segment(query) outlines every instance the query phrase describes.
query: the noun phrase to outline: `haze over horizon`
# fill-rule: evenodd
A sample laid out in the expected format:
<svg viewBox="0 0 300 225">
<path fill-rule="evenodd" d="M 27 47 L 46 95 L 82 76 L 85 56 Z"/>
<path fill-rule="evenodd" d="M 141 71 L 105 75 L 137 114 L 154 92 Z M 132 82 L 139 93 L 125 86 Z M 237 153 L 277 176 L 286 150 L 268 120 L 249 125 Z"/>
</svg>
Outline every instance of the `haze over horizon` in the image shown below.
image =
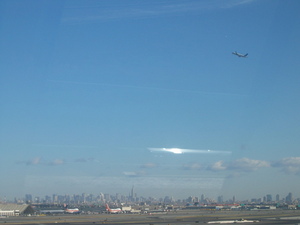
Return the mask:
<svg viewBox="0 0 300 225">
<path fill-rule="evenodd" d="M 22 197 L 28 193 L 32 195 L 90 193 L 126 194 L 134 184 L 139 196 L 173 196 L 177 198 L 205 195 L 214 197 L 222 194 L 226 200 L 234 195 L 240 200 L 272 194 L 284 197 L 290 192 L 299 197 L 300 176 L 300 122 L 299 118 L 300 76 L 299 51 L 300 29 L 300 2 L 295 0 L 242 0 L 172 0 L 140 1 L 134 0 L 40 1 L 2 0 L 0 4 L 0 130 L 1 168 L 0 199 Z M 232 55 L 234 51 L 248 55 L 247 59 Z"/>
</svg>

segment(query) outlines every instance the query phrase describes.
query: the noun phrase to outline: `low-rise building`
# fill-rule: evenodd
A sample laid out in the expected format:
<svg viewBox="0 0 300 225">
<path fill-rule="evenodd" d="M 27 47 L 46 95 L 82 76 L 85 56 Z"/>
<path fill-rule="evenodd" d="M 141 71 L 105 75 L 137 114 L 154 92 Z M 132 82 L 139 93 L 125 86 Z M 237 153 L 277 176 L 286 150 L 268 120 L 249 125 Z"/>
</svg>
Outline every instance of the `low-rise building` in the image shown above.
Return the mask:
<svg viewBox="0 0 300 225">
<path fill-rule="evenodd" d="M 32 215 L 34 212 L 33 208 L 28 204 L 19 204 L 18 204 L 4 203 L 0 204 L 0 216 L 11 216 L 28 215 Z"/>
</svg>

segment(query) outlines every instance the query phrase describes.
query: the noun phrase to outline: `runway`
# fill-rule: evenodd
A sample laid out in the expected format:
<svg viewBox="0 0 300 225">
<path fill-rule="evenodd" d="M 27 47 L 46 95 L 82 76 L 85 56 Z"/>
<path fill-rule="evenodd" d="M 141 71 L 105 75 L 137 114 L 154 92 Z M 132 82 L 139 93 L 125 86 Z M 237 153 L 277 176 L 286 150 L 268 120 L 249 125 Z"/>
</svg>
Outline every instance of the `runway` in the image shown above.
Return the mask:
<svg viewBox="0 0 300 225">
<path fill-rule="evenodd" d="M 217 211 L 183 210 L 181 211 L 173 212 L 169 212 L 165 214 L 154 214 L 150 215 L 146 214 L 110 214 L 88 215 L 56 215 L 40 216 L 22 217 L 24 216 L 17 217 L 1 218 L 0 223 L 19 225 L 53 225 L 76 225 L 99 224 L 122 225 L 122 224 L 149 225 L 165 225 L 170 224 L 184 225 L 200 223 L 201 224 L 206 224 L 210 221 L 228 221 L 241 219 L 252 220 L 259 220 L 255 224 L 261 225 L 268 224 L 276 224 L 280 225 L 289 224 L 300 224 L 300 210 L 288 210 L 244 211 Z"/>
</svg>

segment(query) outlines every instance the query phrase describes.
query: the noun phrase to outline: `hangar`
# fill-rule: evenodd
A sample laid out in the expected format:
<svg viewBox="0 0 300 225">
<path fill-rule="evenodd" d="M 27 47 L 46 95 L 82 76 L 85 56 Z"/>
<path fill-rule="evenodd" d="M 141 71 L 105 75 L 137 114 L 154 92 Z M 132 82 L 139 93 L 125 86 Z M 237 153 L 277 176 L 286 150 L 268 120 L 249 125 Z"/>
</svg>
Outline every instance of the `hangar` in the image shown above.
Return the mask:
<svg viewBox="0 0 300 225">
<path fill-rule="evenodd" d="M 35 212 L 34 211 L 31 205 L 27 204 L 20 204 L 4 203 L 0 203 L 0 216 L 12 216 L 27 215 L 31 215 Z"/>
</svg>

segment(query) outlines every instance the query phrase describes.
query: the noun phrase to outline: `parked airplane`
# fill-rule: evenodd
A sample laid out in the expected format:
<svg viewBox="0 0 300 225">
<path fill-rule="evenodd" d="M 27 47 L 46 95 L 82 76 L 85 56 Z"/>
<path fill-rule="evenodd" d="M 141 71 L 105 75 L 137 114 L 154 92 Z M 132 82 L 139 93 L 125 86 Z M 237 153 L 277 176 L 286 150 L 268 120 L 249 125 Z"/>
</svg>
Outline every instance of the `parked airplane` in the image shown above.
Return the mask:
<svg viewBox="0 0 300 225">
<path fill-rule="evenodd" d="M 66 213 L 77 214 L 81 212 L 78 208 L 70 209 L 69 209 L 67 204 L 64 204 L 64 212 Z"/>
<path fill-rule="evenodd" d="M 65 210 L 59 209 L 57 210 L 40 210 L 40 213 L 43 214 L 62 214 L 66 211 Z"/>
<path fill-rule="evenodd" d="M 72 209 L 64 208 L 66 209 L 50 210 L 40 210 L 40 213 L 43 214 L 60 214 L 67 213 L 76 214 L 80 213 L 80 210 L 77 208 Z"/>
<path fill-rule="evenodd" d="M 79 214 L 81 212 L 78 208 L 70 209 L 66 208 L 68 209 L 65 209 L 65 212 L 68 213 L 75 214 Z"/>
<path fill-rule="evenodd" d="M 235 51 L 236 52 L 233 52 L 231 53 L 239 57 L 244 57 L 245 59 L 248 55 L 248 53 L 244 54 L 239 53 Z"/>
<path fill-rule="evenodd" d="M 122 213 L 123 212 L 121 208 L 119 208 L 111 209 L 108 205 L 107 203 L 106 205 L 106 211 L 109 213 Z"/>
<path fill-rule="evenodd" d="M 220 224 L 226 224 L 241 223 L 252 223 L 261 222 L 258 220 L 252 220 L 238 219 L 240 220 L 235 220 L 219 221 L 210 221 L 206 223 L 213 224 L 217 224 L 215 223 Z"/>
</svg>

